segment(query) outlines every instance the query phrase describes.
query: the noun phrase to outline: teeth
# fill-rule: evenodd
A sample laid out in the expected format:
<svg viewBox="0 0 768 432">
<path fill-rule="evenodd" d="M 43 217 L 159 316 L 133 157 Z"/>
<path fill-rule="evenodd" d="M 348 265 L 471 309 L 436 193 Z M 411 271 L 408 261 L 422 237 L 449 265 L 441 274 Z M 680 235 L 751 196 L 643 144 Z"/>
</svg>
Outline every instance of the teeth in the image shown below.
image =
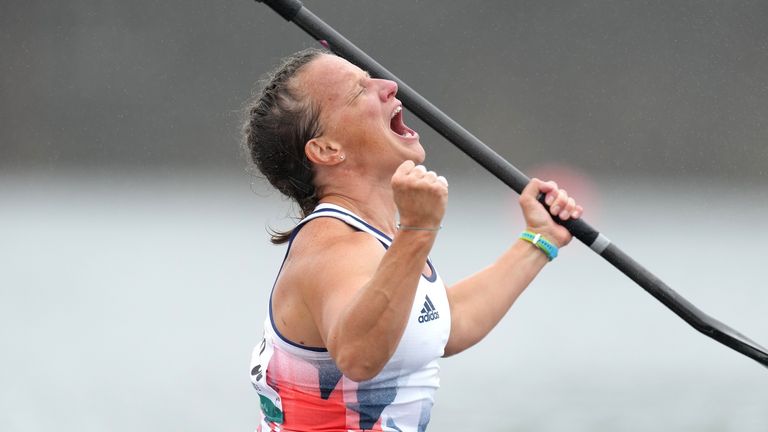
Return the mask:
<svg viewBox="0 0 768 432">
<path fill-rule="evenodd" d="M 393 112 L 391 116 L 391 118 L 393 118 L 399 113 L 402 111 L 402 107 L 401 106 L 397 106 Z"/>
</svg>

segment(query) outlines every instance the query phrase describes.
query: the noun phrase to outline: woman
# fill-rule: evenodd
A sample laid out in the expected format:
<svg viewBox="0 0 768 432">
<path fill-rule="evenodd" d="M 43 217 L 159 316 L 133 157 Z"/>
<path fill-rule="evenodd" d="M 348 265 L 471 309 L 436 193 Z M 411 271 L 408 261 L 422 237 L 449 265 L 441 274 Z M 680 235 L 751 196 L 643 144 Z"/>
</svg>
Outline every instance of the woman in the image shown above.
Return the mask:
<svg viewBox="0 0 768 432">
<path fill-rule="evenodd" d="M 263 342 L 253 351 L 252 380 L 260 396 L 263 418 L 258 430 L 307 431 L 383 430 L 388 431 L 424 431 L 428 425 L 435 391 L 439 385 L 437 358 L 458 353 L 480 341 L 498 322 L 537 273 L 572 239 L 570 233 L 552 220 L 549 213 L 565 220 L 581 216 L 582 208 L 554 183 L 532 180 L 519 199 L 527 226 L 524 234 L 493 265 L 447 288 L 427 257 L 440 229 L 449 193 L 446 179 L 420 165 L 426 156 L 417 133 L 404 124 L 395 82 L 371 78 L 367 73 L 339 57 L 320 50 L 307 50 L 287 58 L 249 107 L 244 139 L 254 163 L 275 188 L 298 203 L 305 218 L 290 232 L 273 234 L 273 243 L 288 243 L 288 250 L 272 291 Z M 539 193 L 545 193 L 550 213 L 536 201 Z"/>
</svg>

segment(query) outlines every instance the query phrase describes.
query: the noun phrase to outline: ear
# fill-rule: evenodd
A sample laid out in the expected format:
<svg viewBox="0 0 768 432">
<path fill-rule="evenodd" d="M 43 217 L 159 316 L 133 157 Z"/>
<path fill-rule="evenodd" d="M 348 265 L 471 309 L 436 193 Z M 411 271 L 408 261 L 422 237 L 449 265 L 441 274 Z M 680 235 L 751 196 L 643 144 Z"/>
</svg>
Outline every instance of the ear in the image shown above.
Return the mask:
<svg viewBox="0 0 768 432">
<path fill-rule="evenodd" d="M 337 164 L 344 160 L 343 152 L 339 144 L 320 137 L 318 138 L 314 138 L 308 141 L 305 146 L 305 153 L 308 159 L 313 163 L 319 165 L 325 165 L 329 166 Z"/>
</svg>

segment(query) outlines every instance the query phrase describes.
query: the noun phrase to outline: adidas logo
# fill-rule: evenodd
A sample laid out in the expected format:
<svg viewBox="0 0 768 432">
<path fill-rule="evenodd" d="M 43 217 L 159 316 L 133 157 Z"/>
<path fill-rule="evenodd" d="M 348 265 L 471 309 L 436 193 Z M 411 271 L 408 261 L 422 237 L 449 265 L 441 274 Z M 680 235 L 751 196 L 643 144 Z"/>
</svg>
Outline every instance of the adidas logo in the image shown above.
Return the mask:
<svg viewBox="0 0 768 432">
<path fill-rule="evenodd" d="M 424 306 L 421 310 L 421 314 L 418 318 L 418 322 L 421 323 L 428 322 L 434 320 L 439 319 L 439 314 L 434 305 L 427 294 L 425 297 Z"/>
</svg>

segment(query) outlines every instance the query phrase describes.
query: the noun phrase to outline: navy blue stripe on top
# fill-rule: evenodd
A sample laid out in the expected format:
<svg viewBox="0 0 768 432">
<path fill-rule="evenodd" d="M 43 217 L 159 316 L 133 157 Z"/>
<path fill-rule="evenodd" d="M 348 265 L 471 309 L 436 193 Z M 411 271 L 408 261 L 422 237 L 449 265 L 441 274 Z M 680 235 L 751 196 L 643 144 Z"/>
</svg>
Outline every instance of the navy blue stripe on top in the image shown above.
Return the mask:
<svg viewBox="0 0 768 432">
<path fill-rule="evenodd" d="M 345 215 L 352 218 L 377 234 L 385 238 L 391 243 L 392 239 L 388 235 L 354 215 L 340 210 L 327 208 L 323 208 L 315 211 L 313 213 L 329 212 L 333 212 Z M 435 269 L 432 265 L 431 260 L 427 259 L 427 263 L 431 273 L 429 277 L 423 274 L 422 275 L 426 280 L 432 283 L 436 281 L 437 277 Z M 382 242 L 383 246 L 388 249 L 389 245 Z M 352 227 L 356 229 L 358 228 Z"/>
</svg>

